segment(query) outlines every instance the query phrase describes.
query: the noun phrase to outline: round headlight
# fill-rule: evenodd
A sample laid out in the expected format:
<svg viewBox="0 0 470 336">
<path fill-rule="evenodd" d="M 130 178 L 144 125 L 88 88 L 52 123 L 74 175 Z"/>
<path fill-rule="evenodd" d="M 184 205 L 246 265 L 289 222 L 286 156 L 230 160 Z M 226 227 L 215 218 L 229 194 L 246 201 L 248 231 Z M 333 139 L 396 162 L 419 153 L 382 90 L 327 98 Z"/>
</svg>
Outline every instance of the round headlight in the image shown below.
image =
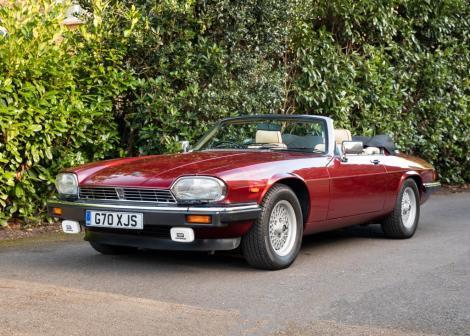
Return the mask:
<svg viewBox="0 0 470 336">
<path fill-rule="evenodd" d="M 211 177 L 182 177 L 175 182 L 171 188 L 171 191 L 178 201 L 203 201 L 212 202 L 222 200 L 226 194 L 226 186 L 221 180 Z"/>
<path fill-rule="evenodd" d="M 64 195 L 77 195 L 78 193 L 78 182 L 77 177 L 75 174 L 71 173 L 61 173 L 57 175 L 56 182 L 56 187 L 59 194 Z"/>
</svg>

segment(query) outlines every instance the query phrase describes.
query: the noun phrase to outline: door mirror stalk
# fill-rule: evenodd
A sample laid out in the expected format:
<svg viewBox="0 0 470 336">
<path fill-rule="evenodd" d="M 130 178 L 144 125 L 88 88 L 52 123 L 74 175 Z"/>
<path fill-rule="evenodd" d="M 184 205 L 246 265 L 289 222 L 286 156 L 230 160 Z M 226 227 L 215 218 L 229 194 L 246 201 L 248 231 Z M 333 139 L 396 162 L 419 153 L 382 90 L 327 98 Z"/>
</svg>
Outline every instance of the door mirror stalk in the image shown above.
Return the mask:
<svg viewBox="0 0 470 336">
<path fill-rule="evenodd" d="M 190 152 L 190 145 L 189 141 L 181 141 L 181 146 L 183 153 L 187 153 Z"/>
</svg>

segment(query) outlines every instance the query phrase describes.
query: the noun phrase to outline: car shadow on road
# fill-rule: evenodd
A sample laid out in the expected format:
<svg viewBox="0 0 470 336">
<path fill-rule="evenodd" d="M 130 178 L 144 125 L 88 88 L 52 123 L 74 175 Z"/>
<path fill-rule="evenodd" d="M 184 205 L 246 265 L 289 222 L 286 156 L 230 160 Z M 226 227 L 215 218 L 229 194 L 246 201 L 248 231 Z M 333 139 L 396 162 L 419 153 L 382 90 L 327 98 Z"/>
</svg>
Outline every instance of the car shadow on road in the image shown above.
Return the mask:
<svg viewBox="0 0 470 336">
<path fill-rule="evenodd" d="M 384 239 L 386 238 L 380 226 L 381 225 L 370 224 L 372 225 L 358 225 L 330 231 L 310 235 L 303 237 L 303 245 L 309 245 L 328 244 L 344 240 L 348 240 L 356 238 Z"/>
<path fill-rule="evenodd" d="M 197 268 L 201 270 L 221 270 L 238 272 L 243 271 L 253 271 L 246 262 L 243 257 L 240 249 L 233 251 L 218 251 L 214 253 L 200 252 L 169 251 L 151 250 L 144 250 L 134 253 L 112 258 L 114 263 L 118 260 L 129 262 L 138 265 L 157 267 L 182 271 L 186 267 Z M 341 245 L 344 243 L 349 243 L 356 239 L 381 239 L 385 238 L 383 233 L 379 225 L 371 225 L 367 226 L 356 226 L 338 230 L 311 235 L 304 237 L 301 251 L 311 253 L 326 246 Z M 93 255 L 95 262 L 109 260 L 110 256 L 99 256 Z"/>
<path fill-rule="evenodd" d="M 344 244 L 348 244 L 357 240 L 370 239 L 387 239 L 380 226 L 375 224 L 369 225 L 358 225 L 340 229 L 310 235 L 303 237 L 302 248 L 301 253 L 305 253 L 309 254 L 321 249 L 329 247 L 337 246 L 338 248 Z"/>
<path fill-rule="evenodd" d="M 195 267 L 199 269 L 210 269 L 215 270 L 219 269 L 228 270 L 239 271 L 247 268 L 247 265 L 240 251 L 219 251 L 215 253 L 203 252 L 169 251 L 155 250 L 143 250 L 135 253 L 126 255 L 126 258 L 134 262 L 150 264 L 172 268 L 174 265 L 179 269 L 182 267 Z"/>
<path fill-rule="evenodd" d="M 209 271 L 240 272 L 258 272 L 247 264 L 242 255 L 240 249 L 235 251 L 218 251 L 213 254 L 205 252 L 164 251 L 158 250 L 142 250 L 135 253 L 113 256 L 99 254 L 86 244 L 74 242 L 72 244 L 79 244 L 78 248 L 70 249 L 68 245 L 63 245 L 54 257 L 40 258 L 35 261 L 35 266 L 40 267 L 46 266 L 64 270 L 75 270 L 80 272 L 84 269 L 92 272 L 105 273 L 126 270 L 125 272 L 134 272 L 139 274 L 168 273 L 190 274 Z M 312 254 L 326 248 L 342 248 L 346 244 L 352 244 L 355 240 L 370 239 L 382 239 L 384 236 L 378 224 L 368 226 L 358 226 L 322 233 L 311 235 L 304 237 L 301 254 Z M 30 249 L 29 253 L 44 253 L 45 257 L 56 250 L 50 246 L 40 246 Z"/>
</svg>

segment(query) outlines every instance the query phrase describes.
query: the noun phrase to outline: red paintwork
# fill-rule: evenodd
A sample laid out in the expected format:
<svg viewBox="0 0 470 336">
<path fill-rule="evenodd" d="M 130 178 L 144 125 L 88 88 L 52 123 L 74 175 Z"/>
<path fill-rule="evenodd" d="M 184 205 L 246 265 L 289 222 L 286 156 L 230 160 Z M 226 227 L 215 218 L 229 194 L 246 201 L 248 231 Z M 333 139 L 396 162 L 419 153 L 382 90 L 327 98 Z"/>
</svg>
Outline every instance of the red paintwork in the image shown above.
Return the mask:
<svg viewBox="0 0 470 336">
<path fill-rule="evenodd" d="M 392 211 L 403 179 L 414 176 L 421 183 L 434 181 L 436 177 L 435 171 L 431 165 L 420 159 L 402 154 L 394 155 L 348 156 L 348 162 L 342 162 L 338 156 L 331 157 L 325 154 L 251 150 L 227 150 L 225 151 L 212 151 L 118 159 L 94 163 L 67 170 L 77 174 L 80 185 L 141 187 L 156 188 L 169 188 L 178 177 L 186 175 L 203 175 L 219 177 L 229 186 L 227 196 L 221 203 L 232 203 L 261 202 L 265 194 L 273 184 L 285 179 L 296 179 L 305 185 L 309 193 L 310 203 L 308 214 L 305 219 L 305 234 L 337 228 L 377 219 Z M 202 238 L 241 236 L 249 230 L 251 223 L 243 222 L 226 229 L 203 229 L 195 233 Z M 379 159 L 381 164 L 375 165 L 370 160 Z M 251 192 L 251 187 L 258 187 L 260 192 Z M 422 191 L 421 203 L 427 199 Z"/>
</svg>

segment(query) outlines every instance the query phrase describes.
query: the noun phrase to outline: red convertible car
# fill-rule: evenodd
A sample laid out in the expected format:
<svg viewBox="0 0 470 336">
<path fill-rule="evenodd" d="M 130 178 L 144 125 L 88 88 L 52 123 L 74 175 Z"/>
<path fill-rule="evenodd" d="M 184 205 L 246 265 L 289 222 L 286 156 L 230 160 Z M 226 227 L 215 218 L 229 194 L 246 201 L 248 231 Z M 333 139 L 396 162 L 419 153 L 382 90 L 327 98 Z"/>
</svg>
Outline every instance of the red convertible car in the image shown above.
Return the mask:
<svg viewBox="0 0 470 336">
<path fill-rule="evenodd" d="M 334 129 L 332 118 L 319 116 L 301 115 L 258 115 L 224 119 L 202 138 L 192 150 L 174 154 L 124 158 L 93 163 L 66 170 L 57 176 L 58 198 L 48 202 L 49 213 L 62 221 L 63 231 L 77 234 L 84 228 L 86 239 L 94 249 L 104 254 L 126 253 L 138 249 L 192 250 L 203 251 L 230 250 L 240 248 L 248 263 L 258 268 L 277 269 L 288 267 L 297 257 L 304 235 L 364 223 L 381 223 L 385 235 L 392 238 L 411 238 L 416 231 L 420 213 L 420 206 L 440 184 L 432 166 L 425 161 L 397 152 L 389 136 L 353 137 L 347 129 Z"/>
</svg>

